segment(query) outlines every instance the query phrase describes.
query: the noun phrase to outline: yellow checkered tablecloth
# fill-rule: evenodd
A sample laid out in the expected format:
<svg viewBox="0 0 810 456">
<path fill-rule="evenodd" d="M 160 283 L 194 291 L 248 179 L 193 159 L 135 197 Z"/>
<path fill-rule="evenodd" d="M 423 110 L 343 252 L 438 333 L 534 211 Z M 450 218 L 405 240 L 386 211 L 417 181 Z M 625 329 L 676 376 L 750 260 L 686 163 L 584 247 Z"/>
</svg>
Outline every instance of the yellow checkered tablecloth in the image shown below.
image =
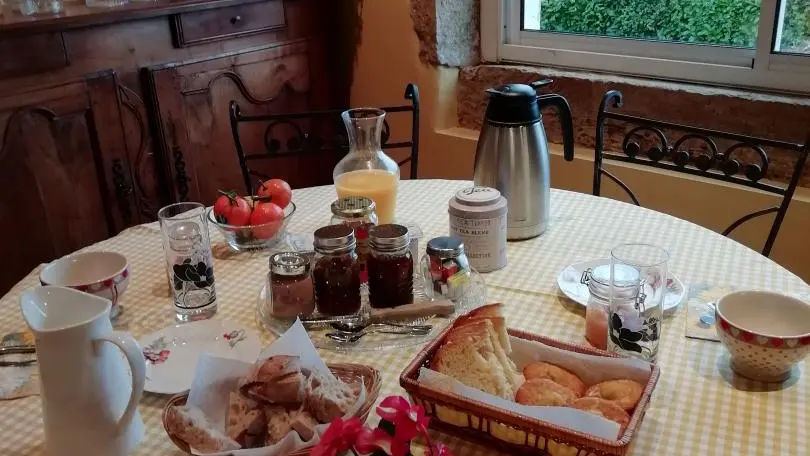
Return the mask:
<svg viewBox="0 0 810 456">
<path fill-rule="evenodd" d="M 505 301 L 510 326 L 581 344 L 585 325 L 556 288 L 556 277 L 565 266 L 578 261 L 607 257 L 610 247 L 623 242 L 646 242 L 664 246 L 672 255 L 670 270 L 688 285 L 700 283 L 772 290 L 803 295 L 810 291 L 804 281 L 750 249 L 697 225 L 660 213 L 607 199 L 559 190 L 553 190 L 550 228 L 542 237 L 508 245 L 508 268 L 485 275 L 489 301 Z M 721 344 L 684 338 L 684 309 L 666 321 L 659 353 L 662 375 L 644 422 L 631 450 L 632 455 L 807 455 L 810 411 L 810 383 L 807 360 L 802 365 L 799 380 L 782 386 L 768 386 L 735 378 L 730 371 L 727 354 Z M 117 328 L 129 331 L 137 338 L 174 323 L 159 231 L 154 223 L 128 229 L 115 237 L 87 248 L 124 253 L 131 266 L 131 283 L 121 302 L 125 309 Z M 218 318 L 241 322 L 255 329 L 269 345 L 273 338 L 254 320 L 257 296 L 267 273 L 267 253 L 229 255 L 217 254 L 214 262 L 219 308 Z M 456 190 L 470 184 L 463 181 L 422 180 L 401 182 L 399 189 L 397 219 L 420 223 L 426 238 L 448 234 L 447 202 Z M 39 397 L 0 402 L 0 455 L 37 455 L 42 453 L 42 421 Z M 404 393 L 398 385 L 398 376 L 420 347 L 345 355 L 324 350 L 321 355 L 329 362 L 354 362 L 372 365 L 383 373 L 382 396 Z M 299 207 L 288 228 L 293 233 L 310 232 L 329 221 L 329 205 L 336 195 L 332 186 L 295 190 L 293 199 Z M 140 409 L 147 427 L 147 435 L 135 455 L 180 454 L 164 434 L 160 414 L 167 397 L 145 393 Z M 38 285 L 37 268 L 0 300 L 0 334 L 24 328 L 18 307 L 22 290 Z M 451 445 L 457 455 L 501 454 L 445 435 L 436 435 Z M 221 243 L 221 237 L 212 228 L 212 240 Z"/>
</svg>

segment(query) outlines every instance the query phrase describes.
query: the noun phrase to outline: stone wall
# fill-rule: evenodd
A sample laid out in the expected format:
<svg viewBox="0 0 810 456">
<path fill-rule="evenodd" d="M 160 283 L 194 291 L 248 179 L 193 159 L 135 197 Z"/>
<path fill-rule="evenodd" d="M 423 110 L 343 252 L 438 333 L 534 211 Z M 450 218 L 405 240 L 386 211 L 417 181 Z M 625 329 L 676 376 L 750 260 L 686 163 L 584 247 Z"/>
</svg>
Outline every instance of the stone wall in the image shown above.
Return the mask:
<svg viewBox="0 0 810 456">
<path fill-rule="evenodd" d="M 526 83 L 550 77 L 555 83 L 546 90 L 566 96 L 573 114 L 575 142 L 581 146 L 594 148 L 596 116 L 603 94 L 610 89 L 619 89 L 624 95 L 624 104 L 620 112 L 708 128 L 801 143 L 808 139 L 810 132 L 810 98 L 780 96 L 678 83 L 669 83 L 631 78 L 561 71 L 536 67 L 489 65 L 463 67 L 459 72 L 458 117 L 460 126 L 478 130 L 482 122 L 487 101 L 484 89 L 506 83 Z M 795 166 L 795 154 L 779 150 L 768 150 L 770 162 L 767 178 L 785 182 Z M 623 126 L 607 124 L 606 150 L 619 151 L 627 129 Z M 559 125 L 553 112 L 544 112 L 544 124 L 551 142 L 562 142 Z M 810 164 L 808 164 L 800 184 L 810 187 Z"/>
<path fill-rule="evenodd" d="M 424 63 L 432 65 L 462 66 L 478 64 L 480 60 L 480 35 L 479 31 L 480 17 L 479 0 L 411 0 L 411 16 L 420 45 L 420 60 Z"/>
</svg>

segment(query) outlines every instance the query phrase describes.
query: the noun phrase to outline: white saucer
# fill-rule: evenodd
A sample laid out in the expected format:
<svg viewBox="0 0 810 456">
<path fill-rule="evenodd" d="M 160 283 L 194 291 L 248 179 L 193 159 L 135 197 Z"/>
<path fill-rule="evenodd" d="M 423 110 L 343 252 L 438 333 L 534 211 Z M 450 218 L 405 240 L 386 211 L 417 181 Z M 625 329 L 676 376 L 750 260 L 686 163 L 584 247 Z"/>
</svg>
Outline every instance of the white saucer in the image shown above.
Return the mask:
<svg viewBox="0 0 810 456">
<path fill-rule="evenodd" d="M 558 277 L 557 281 L 559 289 L 570 299 L 584 307 L 586 306 L 590 296 L 588 286 L 580 282 L 583 272 L 587 269 L 596 267 L 602 265 L 610 264 L 610 259 L 601 259 L 582 262 L 570 265 L 563 270 Z M 675 312 L 686 296 L 686 289 L 682 282 L 675 276 L 671 273 L 668 273 L 668 290 L 664 297 L 663 309 L 665 317 Z"/>
<path fill-rule="evenodd" d="M 190 389 L 199 355 L 206 352 L 217 356 L 254 362 L 257 358 L 261 349 L 261 343 L 257 335 L 242 325 L 220 320 L 206 320 L 171 326 L 139 339 L 146 362 L 146 374 L 145 391 L 162 394 L 176 394 Z"/>
</svg>

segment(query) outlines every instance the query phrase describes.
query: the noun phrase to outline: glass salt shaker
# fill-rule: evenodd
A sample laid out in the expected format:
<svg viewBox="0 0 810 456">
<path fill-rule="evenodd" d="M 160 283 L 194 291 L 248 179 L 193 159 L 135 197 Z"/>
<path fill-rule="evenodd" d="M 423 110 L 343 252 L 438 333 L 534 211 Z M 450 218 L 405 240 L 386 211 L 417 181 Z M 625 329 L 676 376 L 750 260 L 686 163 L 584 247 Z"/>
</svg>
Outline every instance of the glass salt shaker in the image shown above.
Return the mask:
<svg viewBox="0 0 810 456">
<path fill-rule="evenodd" d="M 588 286 L 589 297 L 586 309 L 585 326 L 585 338 L 590 345 L 603 350 L 607 350 L 608 332 L 608 320 L 611 288 L 610 265 L 606 264 L 587 269 L 583 273 L 580 282 Z M 639 276 L 638 271 L 630 267 L 617 267 L 615 281 L 616 299 L 625 300 L 631 302 L 635 299 L 638 293 Z"/>
<path fill-rule="evenodd" d="M 359 311 L 361 306 L 360 279 L 360 265 L 355 251 L 356 243 L 354 233 L 351 227 L 344 225 L 330 225 L 317 229 L 314 234 L 314 243 L 315 255 L 312 268 L 312 278 L 316 309 L 322 314 L 332 316 L 350 315 Z"/>
<path fill-rule="evenodd" d="M 369 239 L 369 230 L 378 224 L 378 218 L 376 212 L 376 204 L 369 198 L 361 196 L 347 196 L 332 202 L 331 209 L 333 215 L 330 221 L 331 225 L 341 224 L 351 227 L 354 231 L 356 242 L 356 251 L 360 265 L 361 275 L 361 280 L 364 284 L 368 279 L 368 272 L 367 265 L 370 254 Z"/>
<path fill-rule="evenodd" d="M 413 275 L 414 267 L 412 254 L 410 248 L 410 238 L 408 229 L 404 226 L 395 224 L 378 225 L 371 229 L 369 233 L 371 252 L 368 262 L 369 299 L 372 308 L 389 308 L 412 303 L 414 299 L 413 286 Z"/>
<path fill-rule="evenodd" d="M 310 261 L 304 256 L 295 252 L 281 252 L 271 256 L 269 262 L 268 282 L 270 313 L 276 318 L 294 318 L 298 316 L 306 317 L 312 314 L 315 309 L 312 280 L 310 274 Z"/>
</svg>

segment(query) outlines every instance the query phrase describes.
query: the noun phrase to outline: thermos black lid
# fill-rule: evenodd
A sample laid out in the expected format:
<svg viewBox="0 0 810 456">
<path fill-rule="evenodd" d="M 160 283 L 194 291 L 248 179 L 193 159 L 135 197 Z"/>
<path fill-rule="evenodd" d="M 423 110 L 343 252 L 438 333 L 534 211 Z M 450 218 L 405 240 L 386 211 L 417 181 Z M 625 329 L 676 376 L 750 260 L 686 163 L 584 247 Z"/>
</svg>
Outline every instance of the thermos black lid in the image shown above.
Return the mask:
<svg viewBox="0 0 810 456">
<path fill-rule="evenodd" d="M 536 87 L 524 84 L 506 84 L 499 87 L 487 89 L 486 91 L 490 97 L 489 103 L 486 112 L 486 121 L 495 123 L 514 124 L 530 124 L 539 121 L 541 116 L 537 101 Z"/>
</svg>

